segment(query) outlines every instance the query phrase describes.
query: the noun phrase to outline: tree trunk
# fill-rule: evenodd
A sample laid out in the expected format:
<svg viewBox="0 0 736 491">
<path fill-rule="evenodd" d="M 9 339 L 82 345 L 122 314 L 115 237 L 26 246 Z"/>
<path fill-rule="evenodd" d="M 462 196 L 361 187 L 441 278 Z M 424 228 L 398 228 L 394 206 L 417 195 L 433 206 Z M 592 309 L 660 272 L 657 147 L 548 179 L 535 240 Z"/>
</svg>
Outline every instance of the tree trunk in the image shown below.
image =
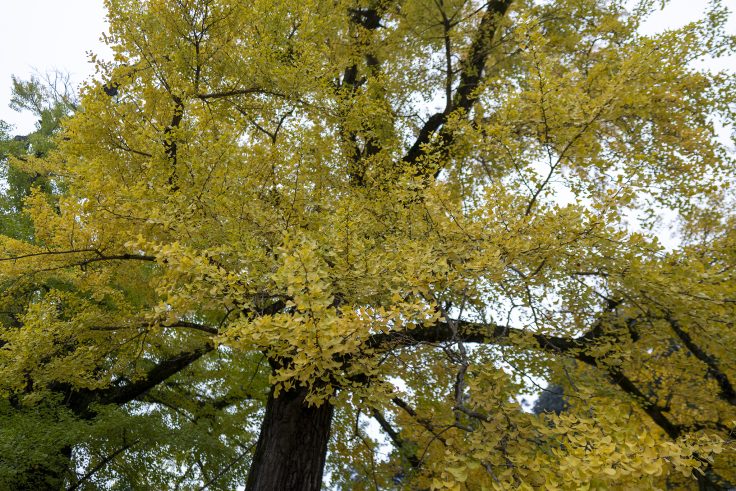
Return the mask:
<svg viewBox="0 0 736 491">
<path fill-rule="evenodd" d="M 286 392 L 282 391 L 276 399 L 272 390 L 269 396 L 259 438 L 247 482 L 246 491 L 318 491 L 321 487 L 333 412 L 333 406 L 325 402 L 319 407 L 309 407 L 305 404 L 306 388 L 294 388 Z"/>
</svg>

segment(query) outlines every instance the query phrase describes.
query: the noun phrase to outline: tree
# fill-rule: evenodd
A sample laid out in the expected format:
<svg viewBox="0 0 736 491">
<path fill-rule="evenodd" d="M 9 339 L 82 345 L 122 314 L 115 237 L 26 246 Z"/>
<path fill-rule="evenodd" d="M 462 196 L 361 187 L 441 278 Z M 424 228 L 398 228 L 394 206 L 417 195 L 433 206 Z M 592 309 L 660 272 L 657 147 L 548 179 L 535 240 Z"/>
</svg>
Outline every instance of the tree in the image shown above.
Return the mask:
<svg viewBox="0 0 736 491">
<path fill-rule="evenodd" d="M 190 372 L 187 377 L 179 377 L 154 391 L 148 390 L 165 377 L 191 363 L 193 358 L 180 360 L 164 360 L 148 371 L 150 379 L 139 383 L 136 390 L 104 391 L 83 394 L 82 400 L 63 394 L 64 386 L 58 386 L 46 397 L 38 397 L 30 380 L 25 389 L 3 398 L 0 408 L 0 424 L 3 444 L 0 461 L 0 484 L 13 489 L 58 489 L 65 480 L 71 489 L 82 487 L 123 452 L 134 453 L 136 462 L 117 462 L 116 477 L 132 488 L 164 488 L 175 478 L 179 486 L 205 479 L 228 490 L 244 475 L 229 467 L 225 475 L 217 475 L 223 466 L 244 454 L 244 448 L 238 439 L 249 435 L 237 407 L 250 405 L 254 396 L 236 388 L 223 397 L 207 398 L 192 389 L 199 380 L 212 377 Z M 52 167 L 43 164 L 43 160 L 54 147 L 53 137 L 60 131 L 62 121 L 79 108 L 68 74 L 51 72 L 26 81 L 13 77 L 11 107 L 20 112 L 29 111 L 38 118 L 36 129 L 27 135 L 11 135 L 12 127 L 1 121 L 0 160 L 4 189 L 0 198 L 1 226 L 4 235 L 35 244 L 33 227 L 29 216 L 23 213 L 23 201 L 31 195 L 32 186 L 57 210 L 57 200 L 64 190 L 64 182 Z M 35 282 L 28 290 L 16 289 L 3 295 L 2 325 L 11 329 L 22 326 L 23 304 L 30 296 L 44 294 L 52 286 Z M 156 458 L 166 466 L 198 466 L 182 475 L 161 469 L 156 476 L 142 476 L 137 467 L 149 457 L 155 448 Z M 123 412 L 107 409 L 103 412 L 90 409 L 90 404 L 128 403 L 137 396 L 143 401 Z M 245 375 L 234 367 L 237 359 L 221 357 L 220 363 L 228 363 L 229 378 L 236 379 Z M 153 402 L 162 407 L 145 418 L 135 414 L 142 405 Z M 76 477 L 70 473 L 70 462 L 75 446 L 79 468 L 90 469 Z M 259 385 L 265 382 L 249 372 L 250 387 L 257 395 Z M 177 459 L 176 455 L 194 446 L 199 450 L 190 459 Z M 234 437 L 225 444 L 216 439 L 228 433 L 223 426 L 231 426 Z M 218 364 L 211 364 L 209 371 L 222 371 Z M 218 435 L 212 436 L 213 425 L 218 425 Z M 21 293 L 21 304 L 13 296 Z M 179 432 L 186 432 L 187 438 L 181 438 Z M 58 283 L 52 288 L 64 287 Z M 24 398 L 32 404 L 23 404 Z M 169 446 L 169 452 L 160 451 Z"/>
<path fill-rule="evenodd" d="M 48 73 L 42 76 L 32 76 L 30 80 L 24 81 L 13 76 L 10 107 L 19 112 L 28 111 L 38 118 L 36 130 L 26 135 L 11 135 L 12 126 L 4 121 L 0 121 L 0 177 L 4 183 L 4 191 L 0 197 L 0 223 L 4 234 L 19 239 L 24 238 L 28 240 L 32 237 L 31 224 L 27 216 L 22 215 L 23 201 L 29 195 L 33 185 L 50 195 L 53 194 L 53 186 L 48 174 L 41 174 L 35 170 L 24 171 L 23 164 L 29 157 L 43 157 L 53 146 L 52 138 L 61 128 L 61 120 L 75 110 L 77 102 L 68 75 L 57 71 Z M 10 165 L 9 158 L 15 158 L 16 165 Z"/>
<path fill-rule="evenodd" d="M 247 489 L 320 489 L 326 464 L 334 484 L 350 488 L 492 489 L 679 488 L 723 489 L 736 480 L 731 433 L 736 423 L 734 328 L 736 297 L 734 276 L 733 155 L 716 139 L 715 120 L 734 124 L 734 78 L 693 68 L 689 61 L 733 52 L 736 42 L 722 29 L 728 13 L 715 2 L 704 20 L 648 38 L 637 32 L 655 2 L 642 1 L 629 11 L 621 1 L 454 0 L 253 2 L 202 0 L 109 1 L 108 5 L 113 61 L 97 61 L 102 79 L 84 86 L 78 111 L 65 124 L 54 151 L 25 165 L 56 175 L 64 190 L 55 203 L 36 191 L 23 203 L 33 225 L 33 240 L 4 236 L 0 269 L 5 317 L 0 340 L 0 376 L 10 433 L 41 419 L 73 428 L 53 447 L 54 436 L 40 436 L 55 459 L 27 466 L 16 482 L 78 488 L 89 484 L 169 488 L 193 480 L 201 486 L 222 486 L 247 472 Z M 567 404 L 561 413 L 524 413 L 515 399 L 540 378 L 560 383 Z M 679 244 L 666 250 L 652 232 L 664 210 L 678 220 Z M 363 428 L 367 418 L 374 419 L 395 448 L 387 459 L 377 459 L 378 444 Z M 205 459 L 182 455 L 185 442 L 197 444 Z M 159 432 L 133 431 L 133 420 Z"/>
</svg>

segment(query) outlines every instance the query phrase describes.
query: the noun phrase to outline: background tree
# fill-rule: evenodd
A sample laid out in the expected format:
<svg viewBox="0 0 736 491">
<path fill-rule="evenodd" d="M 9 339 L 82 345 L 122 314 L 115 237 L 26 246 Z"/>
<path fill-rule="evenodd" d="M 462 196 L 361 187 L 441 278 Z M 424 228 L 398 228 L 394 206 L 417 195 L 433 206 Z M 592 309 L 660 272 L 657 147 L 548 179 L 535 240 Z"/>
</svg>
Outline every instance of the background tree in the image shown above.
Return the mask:
<svg viewBox="0 0 736 491">
<path fill-rule="evenodd" d="M 733 481 L 734 373 L 734 219 L 731 205 L 734 158 L 715 137 L 714 118 L 733 124 L 734 86 L 729 74 L 694 70 L 688 62 L 733 51 L 735 41 L 722 31 L 727 14 L 716 2 L 704 20 L 648 38 L 636 30 L 654 4 L 644 1 L 628 11 L 621 2 L 586 0 L 473 2 L 457 0 L 255 2 L 150 0 L 108 2 L 114 61 L 98 63 L 105 82 L 89 82 L 54 151 L 27 168 L 54 171 L 64 192 L 54 203 L 37 191 L 23 202 L 33 225 L 33 242 L 4 237 L 0 276 L 4 300 L 17 321 L 3 323 L 0 371 L 8 417 L 33 414 L 52 403 L 78 425 L 55 450 L 60 465 L 28 466 L 22 478 L 60 484 L 159 487 L 191 482 L 224 487 L 248 473 L 247 489 L 319 489 L 327 463 L 334 483 L 349 488 L 676 488 L 723 488 Z M 529 390 L 529 377 L 558 381 L 569 401 L 566 411 L 536 415 L 522 411 L 515 398 Z M 664 209 L 680 220 L 680 246 L 666 251 L 650 230 Z M 367 417 L 376 421 L 396 449 L 386 460 L 376 459 L 377 445 L 363 427 Z M 205 457 L 229 447 L 228 461 L 176 453 L 192 442 Z M 170 436 L 157 448 L 148 430 L 130 436 L 134 423 Z M 209 409 L 218 419 L 187 436 Z M 83 476 L 69 471 L 87 465 Z"/>
<path fill-rule="evenodd" d="M 137 383 L 138 390 L 86 392 L 81 399 L 69 397 L 68 386 L 59 383 L 43 396 L 34 393 L 33 380 L 1 401 L 0 412 L 2 450 L 0 454 L 0 483 L 13 489 L 83 489 L 94 482 L 106 487 L 115 482 L 123 489 L 155 489 L 176 485 L 189 487 L 206 482 L 229 490 L 244 479 L 243 469 L 229 465 L 241 459 L 248 447 L 238 440 L 249 434 L 239 413 L 240 407 L 249 407 L 265 391 L 260 387 L 265 381 L 256 373 L 244 373 L 235 366 L 239 361 L 228 356 L 204 369 L 204 373 L 219 372 L 226 363 L 229 375 L 220 381 L 230 391 L 219 397 L 207 391 L 201 393 L 195 390 L 201 379 L 210 379 L 211 375 L 198 376 L 195 370 L 151 391 L 150 387 L 196 360 L 200 354 L 195 353 L 182 360 L 164 360 L 149 369 L 149 379 Z M 64 190 L 63 177 L 43 161 L 55 146 L 53 138 L 60 131 L 62 120 L 80 109 L 69 76 L 58 71 L 24 80 L 13 78 L 11 105 L 15 110 L 30 112 L 38 118 L 36 129 L 28 135 L 12 135 L 11 125 L 2 122 L 3 135 L 0 141 L 3 189 L 0 201 L 3 235 L 36 244 L 30 217 L 23 212 L 23 202 L 35 189 L 55 208 Z M 2 321 L 5 329 L 22 327 L 23 305 L 48 293 L 50 289 L 64 289 L 70 286 L 55 279 L 49 282 L 30 282 L 27 289 L 14 288 L 3 295 Z M 91 404 L 115 403 L 121 406 L 137 398 L 141 399 L 119 410 L 108 407 L 103 411 L 89 409 Z M 158 466 L 156 473 L 140 473 L 143 462 Z M 75 476 L 70 467 L 72 457 L 84 471 Z M 244 388 L 240 377 L 249 377 L 251 383 Z M 103 468 L 115 468 L 114 474 L 101 472 Z M 124 452 L 130 455 L 129 460 L 117 459 Z M 235 440 L 221 441 L 223 435 L 231 435 Z M 216 425 L 219 430 L 213 435 L 212 427 Z M 14 286 L 14 281 L 2 286 Z"/>
<path fill-rule="evenodd" d="M 0 227 L 5 235 L 20 239 L 32 240 L 32 225 L 28 217 L 22 213 L 23 200 L 30 195 L 33 185 L 49 195 L 54 194 L 53 185 L 48 175 L 42 174 L 24 166 L 29 158 L 43 158 L 54 145 L 52 138 L 61 129 L 61 120 L 75 110 L 77 105 L 76 96 L 68 76 L 60 72 L 51 72 L 43 76 L 33 76 L 28 82 L 12 77 L 12 91 L 10 107 L 17 111 L 27 111 L 38 118 L 36 129 L 28 135 L 12 134 L 13 127 L 4 121 L 0 121 L 0 177 L 3 183 L 3 192 L 0 198 Z"/>
</svg>

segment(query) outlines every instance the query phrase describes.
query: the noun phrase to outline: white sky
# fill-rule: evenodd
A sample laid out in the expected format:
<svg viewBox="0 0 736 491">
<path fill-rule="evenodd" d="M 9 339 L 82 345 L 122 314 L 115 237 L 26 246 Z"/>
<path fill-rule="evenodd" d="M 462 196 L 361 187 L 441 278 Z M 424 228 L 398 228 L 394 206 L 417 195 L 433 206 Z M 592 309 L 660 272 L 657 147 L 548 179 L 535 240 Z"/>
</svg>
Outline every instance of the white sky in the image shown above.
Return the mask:
<svg viewBox="0 0 736 491">
<path fill-rule="evenodd" d="M 2 11 L 0 18 L 0 119 L 15 125 L 18 134 L 31 132 L 35 123 L 34 117 L 13 112 L 8 106 L 10 98 L 11 74 L 27 80 L 35 71 L 41 73 L 55 69 L 71 74 L 72 80 L 77 84 L 93 74 L 93 67 L 88 62 L 87 52 L 92 51 L 105 57 L 109 52 L 99 39 L 106 28 L 105 12 L 102 0 L 0 0 Z M 663 12 L 657 13 L 643 29 L 647 33 L 678 27 L 702 16 L 708 0 L 672 0 Z M 708 65 L 718 69 L 729 68 L 736 72 L 736 56 Z M 732 14 L 728 28 L 736 36 L 736 15 Z M 736 0 L 723 0 L 732 10 L 736 10 Z"/>
<path fill-rule="evenodd" d="M 33 130 L 35 120 L 32 116 L 22 115 L 8 108 L 11 91 L 11 74 L 27 80 L 35 71 L 42 73 L 55 69 L 68 73 L 76 84 L 93 74 L 93 66 L 88 63 L 87 52 L 91 50 L 101 55 L 109 53 L 99 39 L 106 28 L 105 11 L 102 0 L 0 0 L 2 11 L 0 18 L 0 119 L 16 126 L 16 133 L 27 133 Z"/>
</svg>

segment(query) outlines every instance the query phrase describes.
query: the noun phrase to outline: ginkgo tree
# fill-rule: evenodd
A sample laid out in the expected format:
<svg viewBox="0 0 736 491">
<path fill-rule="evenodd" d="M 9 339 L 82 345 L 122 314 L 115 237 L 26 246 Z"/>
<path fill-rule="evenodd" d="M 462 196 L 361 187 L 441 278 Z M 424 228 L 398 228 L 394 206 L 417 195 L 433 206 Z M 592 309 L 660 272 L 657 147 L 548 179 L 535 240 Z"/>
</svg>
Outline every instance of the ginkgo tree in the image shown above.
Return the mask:
<svg viewBox="0 0 736 491">
<path fill-rule="evenodd" d="M 732 433 L 736 423 L 736 280 L 736 219 L 733 214 L 734 155 L 717 138 L 716 125 L 733 125 L 736 94 L 732 74 L 697 70 L 692 61 L 733 53 L 736 41 L 724 31 L 728 11 L 715 1 L 702 20 L 649 37 L 639 33 L 640 25 L 660 3 L 593 0 L 322 0 L 245 2 L 230 0 L 107 0 L 113 60 L 102 60 L 48 157 L 10 160 L 10 164 L 58 182 L 55 199 L 38 189 L 24 201 L 33 236 L 2 236 L 0 368 L 4 441 L 33 441 L 33 447 L 10 443 L 1 454 L 1 477 L 15 489 L 95 489 L 223 488 L 315 490 L 324 484 L 347 489 L 723 489 L 736 482 Z M 563 388 L 564 410 L 539 414 L 523 411 L 519 397 L 540 390 L 544 379 Z M 677 246 L 664 249 L 654 233 L 664 212 L 677 227 Z M 388 444 L 365 427 L 371 420 Z"/>
</svg>

